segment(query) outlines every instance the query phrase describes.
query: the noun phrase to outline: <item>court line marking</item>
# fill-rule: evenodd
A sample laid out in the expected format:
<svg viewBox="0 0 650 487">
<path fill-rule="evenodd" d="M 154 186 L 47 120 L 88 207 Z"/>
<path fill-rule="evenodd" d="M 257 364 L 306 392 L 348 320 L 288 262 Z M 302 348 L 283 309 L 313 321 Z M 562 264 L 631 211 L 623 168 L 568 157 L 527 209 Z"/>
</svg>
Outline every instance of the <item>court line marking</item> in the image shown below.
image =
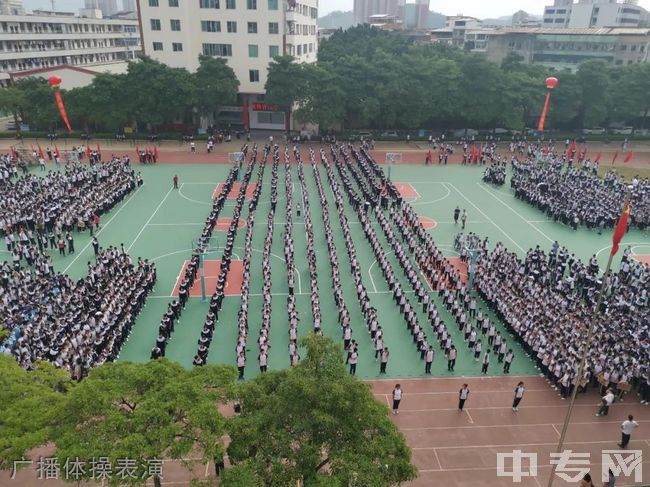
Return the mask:
<svg viewBox="0 0 650 487">
<path fill-rule="evenodd" d="M 554 423 L 552 426 L 555 431 L 558 435 L 559 439 L 561 437 L 561 433 L 560 433 Z"/>
<path fill-rule="evenodd" d="M 409 396 L 428 395 L 456 394 L 458 394 L 458 391 L 434 391 L 432 392 L 414 392 L 408 393 L 404 392 L 403 395 L 405 397 Z M 471 393 L 476 394 L 485 394 L 483 393 L 496 394 L 506 392 L 510 392 L 509 388 L 508 390 L 499 390 L 477 391 Z M 527 387 L 526 392 L 549 392 L 549 389 L 528 389 Z M 506 378 L 512 376 L 500 376 L 497 378 L 501 379 Z M 438 377 L 432 379 L 440 379 L 445 377 Z M 375 395 L 381 395 L 381 393 L 372 393 Z M 454 379 L 456 378 L 449 377 L 449 379 Z M 463 376 L 464 378 L 467 376 Z"/>
<path fill-rule="evenodd" d="M 450 196 L 451 195 L 451 191 L 450 189 L 446 187 L 444 182 L 426 182 L 428 184 L 439 184 L 443 186 L 443 187 L 447 192 L 447 194 L 443 196 L 433 200 L 421 201 L 417 201 L 409 204 L 412 206 L 430 204 L 436 203 L 440 201 L 444 200 Z M 420 182 L 417 183 L 420 184 Z"/>
<path fill-rule="evenodd" d="M 470 200 L 452 183 L 445 183 L 450 185 L 457 193 L 477 210 L 486 217 L 487 220 L 491 223 L 499 230 L 518 248 L 524 253 L 527 251 L 519 245 L 515 240 L 498 225 L 484 212 Z"/>
<path fill-rule="evenodd" d="M 111 217 L 94 235 L 97 236 L 103 232 L 105 228 L 109 226 L 113 220 L 128 204 L 144 185 L 144 184 L 136 189 L 136 190 L 120 208 Z M 62 272 L 64 275 L 69 269 L 77 260 L 87 249 L 92 243 L 92 237 L 90 240 L 68 265 Z"/>
<path fill-rule="evenodd" d="M 212 206 L 212 203 L 210 203 L 193 199 L 186 196 L 182 191 L 183 187 L 186 183 L 182 183 L 177 191 L 178 195 L 187 200 L 191 202 L 203 205 Z"/>
<path fill-rule="evenodd" d="M 378 262 L 376 258 L 368 269 L 368 275 L 370 278 L 373 289 L 376 294 L 378 292 L 373 278 L 372 275 L 372 269 Z M 386 258 L 388 255 L 393 253 L 393 251 L 389 251 L 388 253 L 385 253 Z M 382 248 L 383 250 L 383 245 Z"/>
<path fill-rule="evenodd" d="M 298 294 L 303 294 L 302 292 L 300 272 L 298 270 L 295 265 L 293 267 L 294 275 L 296 275 L 298 282 Z M 164 258 L 178 253 L 186 252 L 190 251 L 191 253 L 192 249 L 188 249 L 186 250 L 176 251 L 169 254 L 165 254 L 157 257 L 153 260 Z M 286 260 L 274 253 L 270 253 L 271 256 L 276 258 L 286 264 Z M 216 252 L 216 251 L 225 249 L 225 247 L 218 246 L 212 251 L 208 252 L 208 254 Z M 251 248 L 251 251 L 263 254 L 264 252 L 255 248 Z M 236 249 L 245 250 L 245 247 L 235 246 L 231 249 Z M 176 286 L 176 282 L 175 283 L 169 296 L 167 297 L 174 297 L 172 293 Z M 180 271 L 178 276 L 176 281 L 177 281 L 180 276 Z M 248 294 L 251 296 L 255 296 L 255 294 Z M 233 257 L 238 254 L 233 253 Z M 214 260 L 220 260 L 219 258 Z M 185 259 L 184 262 L 188 262 Z M 182 272 L 183 267 L 181 267 Z M 260 296 L 263 294 L 259 294 Z"/>
<path fill-rule="evenodd" d="M 459 467 L 435 469 L 418 469 L 418 472 L 422 473 L 443 472 L 454 472 L 471 471 L 492 470 L 496 470 L 499 468 L 496 466 L 486 466 L 484 467 Z M 546 468 L 550 469 L 554 465 L 538 465 L 537 468 L 540 469 Z M 590 466 L 602 465 L 604 463 L 590 462 Z M 646 464 L 650 463 L 650 459 L 649 461 L 644 461 L 641 463 Z M 537 481 L 537 485 L 540 485 L 537 477 L 533 477 Z M 621 487 L 631 487 L 629 484 Z M 632 484 L 635 485 L 648 485 L 646 484 Z"/>
<path fill-rule="evenodd" d="M 625 246 L 644 245 L 649 245 L 648 242 L 621 242 L 621 247 Z M 607 246 L 601 249 L 596 253 L 596 257 L 600 257 L 598 256 L 603 252 L 612 248 L 612 244 Z"/>
<path fill-rule="evenodd" d="M 470 414 L 468 409 L 464 409 L 468 417 L 468 420 L 470 424 L 474 424 L 474 421 Z"/>
<path fill-rule="evenodd" d="M 205 225 L 205 223 L 197 222 L 198 223 L 185 222 L 183 223 L 149 223 L 148 226 L 194 226 Z"/>
<path fill-rule="evenodd" d="M 517 448 L 524 447 L 547 446 L 557 447 L 557 442 L 550 443 L 546 442 L 541 443 L 528 443 L 506 444 L 473 445 L 444 446 L 418 447 L 411 447 L 411 450 L 416 451 L 423 451 L 437 449 L 461 449 L 472 448 L 476 449 L 495 448 Z M 611 440 L 578 441 L 567 441 L 565 445 L 604 444 L 611 444 L 616 442 L 616 438 Z M 645 440 L 631 440 L 629 444 L 648 442 Z"/>
<path fill-rule="evenodd" d="M 129 252 L 133 246 L 138 240 L 145 229 L 159 210 L 173 190 L 175 188 L 171 187 L 168 191 L 164 197 L 160 202 L 138 233 L 135 238 L 126 250 Z"/>
<path fill-rule="evenodd" d="M 443 470 L 443 468 L 437 452 L 436 448 L 434 448 L 433 451 L 437 462 L 439 466 L 440 470 Z"/>
<path fill-rule="evenodd" d="M 496 200 L 509 209 L 544 237 L 550 242 L 552 243 L 555 241 L 538 228 L 530 221 L 526 220 L 522 215 L 508 204 L 499 198 L 483 184 L 479 182 L 475 183 Z"/>
<path fill-rule="evenodd" d="M 406 413 L 420 413 L 427 412 L 450 411 L 457 411 L 457 408 L 427 408 L 425 409 L 404 409 L 403 412 Z M 545 405 L 525 406 L 519 406 L 518 409 L 534 409 L 538 410 L 540 408 L 566 408 L 566 404 L 550 405 L 543 404 Z M 491 410 L 512 409 L 512 406 L 485 406 L 476 408 L 473 409 L 486 410 Z M 592 404 L 575 404 L 574 407 L 586 407 L 593 408 L 596 407 Z M 406 393 L 404 396 L 406 397 Z"/>
<path fill-rule="evenodd" d="M 472 426 L 435 426 L 425 427 L 399 428 L 403 431 L 441 430 L 448 429 L 465 429 L 496 428 L 518 428 L 543 427 L 554 426 L 554 423 L 538 423 L 514 424 L 478 425 L 474 424 L 472 419 Z M 608 421 L 594 422 L 588 421 L 590 422 L 572 422 L 571 425 L 591 425 L 596 424 L 600 425 L 605 424 L 620 424 L 620 421 Z M 638 422 L 648 423 L 650 420 L 639 420 Z"/>
</svg>

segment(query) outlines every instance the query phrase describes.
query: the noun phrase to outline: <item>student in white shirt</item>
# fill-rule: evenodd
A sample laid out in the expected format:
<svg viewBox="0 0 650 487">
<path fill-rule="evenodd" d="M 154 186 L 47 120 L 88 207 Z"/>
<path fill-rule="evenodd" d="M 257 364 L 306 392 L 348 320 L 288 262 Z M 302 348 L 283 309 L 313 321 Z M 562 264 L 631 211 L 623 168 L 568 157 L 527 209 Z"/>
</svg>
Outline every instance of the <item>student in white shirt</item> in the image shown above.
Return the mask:
<svg viewBox="0 0 650 487">
<path fill-rule="evenodd" d="M 350 355 L 349 363 L 350 367 L 349 373 L 354 376 L 356 373 L 356 368 L 358 360 L 358 352 L 356 348 L 355 348 Z"/>
<path fill-rule="evenodd" d="M 459 402 L 458 407 L 459 411 L 462 411 L 464 407 L 465 402 L 467 399 L 469 395 L 470 391 L 468 387 L 468 384 L 463 384 L 463 385 L 459 392 Z"/>
<path fill-rule="evenodd" d="M 393 392 L 393 401 L 392 410 L 393 414 L 398 415 L 399 413 L 398 411 L 402 396 L 403 391 L 402 390 L 400 384 L 396 384 L 394 389 Z"/>
<path fill-rule="evenodd" d="M 435 354 L 433 347 L 434 346 L 430 346 L 426 352 L 425 355 L 425 374 L 431 374 L 431 367 L 434 360 Z"/>
<path fill-rule="evenodd" d="M 243 380 L 244 378 L 244 372 L 246 361 L 245 356 L 243 352 L 240 352 L 238 357 L 237 358 L 237 365 L 239 373 L 238 380 Z"/>
<path fill-rule="evenodd" d="M 610 405 L 613 403 L 615 397 L 611 389 L 607 389 L 605 396 L 602 397 L 602 403 L 596 416 L 602 416 L 600 415 L 606 416 L 608 413 Z"/>
<path fill-rule="evenodd" d="M 640 425 L 633 419 L 633 415 L 628 415 L 628 419 L 621 424 L 622 436 L 621 443 L 617 444 L 621 448 L 626 448 L 630 440 L 631 434 L 635 428 L 636 428 Z"/>
<path fill-rule="evenodd" d="M 522 399 L 525 391 L 524 384 L 524 382 L 519 382 L 516 387 L 514 391 L 515 394 L 514 397 L 512 408 L 513 411 L 518 411 L 518 406 Z"/>
</svg>

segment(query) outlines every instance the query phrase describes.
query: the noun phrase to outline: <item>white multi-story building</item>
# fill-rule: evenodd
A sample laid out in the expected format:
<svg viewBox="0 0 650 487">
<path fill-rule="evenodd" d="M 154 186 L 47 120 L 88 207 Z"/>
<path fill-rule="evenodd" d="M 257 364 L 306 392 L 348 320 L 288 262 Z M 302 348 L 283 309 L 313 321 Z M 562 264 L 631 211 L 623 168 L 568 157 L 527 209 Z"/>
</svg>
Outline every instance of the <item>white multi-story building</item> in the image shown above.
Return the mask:
<svg viewBox="0 0 650 487">
<path fill-rule="evenodd" d="M 0 82 L 5 85 L 8 80 L 24 72 L 62 66 L 70 66 L 80 68 L 88 68 L 94 71 L 104 71 L 119 72 L 114 65 L 126 66 L 126 61 L 137 58 L 140 51 L 140 40 L 137 21 L 79 17 L 71 13 L 37 11 L 31 14 L 13 15 L 0 15 Z"/>
<path fill-rule="evenodd" d="M 289 125 L 282 111 L 263 102 L 269 64 L 275 56 L 292 55 L 298 62 L 311 63 L 317 60 L 318 39 L 317 34 L 318 0 L 137 0 L 141 20 L 143 49 L 145 54 L 172 67 L 182 67 L 194 72 L 199 64 L 199 56 L 204 55 L 225 58 L 240 82 L 240 107 L 229 107 L 235 113 L 239 111 L 239 121 L 236 115 L 230 117 L 233 122 L 241 122 L 246 128 L 259 129 L 286 129 Z"/>
<path fill-rule="evenodd" d="M 543 28 L 589 28 L 612 27 L 640 27 L 646 25 L 648 21 L 648 12 L 638 5 L 638 0 L 578 0 L 577 4 L 571 0 L 555 0 L 553 5 L 544 7 Z"/>
</svg>

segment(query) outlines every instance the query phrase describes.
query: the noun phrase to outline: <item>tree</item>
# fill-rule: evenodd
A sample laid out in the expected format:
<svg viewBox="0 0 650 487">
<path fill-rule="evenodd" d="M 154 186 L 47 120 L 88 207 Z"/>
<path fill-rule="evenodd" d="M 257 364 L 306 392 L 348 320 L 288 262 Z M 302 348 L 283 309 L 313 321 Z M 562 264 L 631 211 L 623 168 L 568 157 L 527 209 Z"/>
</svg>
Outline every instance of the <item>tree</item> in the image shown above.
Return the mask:
<svg viewBox="0 0 650 487">
<path fill-rule="evenodd" d="M 266 95 L 266 102 L 284 107 L 287 127 L 289 123 L 292 110 L 295 104 L 301 105 L 305 100 L 308 90 L 308 80 L 304 65 L 295 63 L 293 56 L 278 56 L 269 64 L 267 81 L 265 85 Z"/>
<path fill-rule="evenodd" d="M 5 469 L 11 468 L 14 461 L 26 456 L 28 451 L 49 441 L 55 424 L 55 418 L 59 413 L 65 398 L 65 393 L 74 387 L 66 370 L 56 368 L 48 362 L 37 362 L 33 371 L 24 371 L 12 357 L 0 355 L 0 388 L 2 392 L 2 399 L 0 403 L 0 468 Z"/>
<path fill-rule="evenodd" d="M 308 86 L 307 94 L 296 114 L 297 121 L 318 124 L 322 130 L 333 127 L 343 119 L 345 112 L 344 100 L 345 92 L 332 66 L 326 65 L 308 64 L 303 67 Z"/>
<path fill-rule="evenodd" d="M 200 64 L 196 72 L 193 76 L 193 80 L 195 85 L 195 105 L 201 114 L 206 115 L 216 114 L 223 105 L 236 102 L 239 82 L 234 72 L 224 59 L 205 56 L 200 56 L 199 59 Z"/>
<path fill-rule="evenodd" d="M 0 110 L 11 113 L 13 116 L 17 132 L 20 133 L 20 121 L 19 117 L 24 101 L 23 91 L 19 89 L 16 85 L 11 85 L 3 89 L 0 89 Z"/>
<path fill-rule="evenodd" d="M 647 119 L 650 112 L 650 64 L 644 63 L 627 66 L 619 71 L 619 76 L 614 85 L 616 114 L 624 118 L 636 119 L 641 118 L 641 128 L 645 129 Z"/>
<path fill-rule="evenodd" d="M 186 120 L 191 117 L 192 104 L 195 98 L 194 93 L 195 84 L 188 70 L 177 68 L 171 68 L 159 62 L 145 57 L 138 63 L 129 63 L 124 96 L 127 101 L 126 108 L 128 114 L 139 123 L 152 127 L 165 123 L 181 120 Z"/>
<path fill-rule="evenodd" d="M 299 480 L 307 487 L 326 485 L 346 486 L 355 481 L 360 485 L 388 486 L 416 478 L 416 469 L 410 462 L 411 454 L 403 436 L 388 416 L 386 405 L 375 400 L 369 386 L 350 376 L 343 365 L 342 349 L 329 338 L 311 335 L 301 342 L 307 349 L 307 356 L 293 369 L 266 373 L 243 385 L 239 393 L 242 411 L 240 416 L 232 420 L 229 428 L 232 440 L 228 448 L 229 456 L 235 464 L 234 470 L 248 469 L 251 464 L 265 485 L 274 486 L 294 485 Z"/>
<path fill-rule="evenodd" d="M 599 126 L 605 122 L 609 115 L 610 93 L 610 85 L 609 68 L 606 62 L 599 60 L 593 60 L 584 62 L 580 65 L 576 75 L 577 81 L 581 88 L 581 92 L 582 96 L 579 117 L 580 123 L 583 128 Z"/>
<path fill-rule="evenodd" d="M 107 364 L 92 370 L 88 376 L 67 395 L 65 403 L 56 418 L 56 425 L 53 438 L 56 444 L 56 454 L 61 464 L 68 458 L 81 458 L 88 465 L 93 458 L 108 457 L 112 464 L 125 457 L 141 465 L 150 460 L 166 458 L 179 459 L 189 467 L 196 460 L 183 460 L 190 452 L 204 464 L 224 452 L 222 441 L 226 423 L 216 406 L 232 395 L 236 372 L 231 366 L 208 366 L 187 370 L 176 363 L 163 359 L 143 364 L 123 362 Z M 144 484 L 140 469 L 136 478 L 121 479 L 116 476 L 111 477 L 111 484 Z M 91 470 L 87 468 L 79 480 L 91 478 Z M 154 483 L 160 487 L 160 477 L 153 475 Z"/>
<path fill-rule="evenodd" d="M 39 78 L 26 78 L 18 81 L 13 85 L 19 94 L 20 106 L 20 111 L 23 121 L 30 123 L 32 127 L 43 130 L 52 128 L 52 125 L 60 120 L 59 114 L 51 88 L 45 79 Z"/>
</svg>

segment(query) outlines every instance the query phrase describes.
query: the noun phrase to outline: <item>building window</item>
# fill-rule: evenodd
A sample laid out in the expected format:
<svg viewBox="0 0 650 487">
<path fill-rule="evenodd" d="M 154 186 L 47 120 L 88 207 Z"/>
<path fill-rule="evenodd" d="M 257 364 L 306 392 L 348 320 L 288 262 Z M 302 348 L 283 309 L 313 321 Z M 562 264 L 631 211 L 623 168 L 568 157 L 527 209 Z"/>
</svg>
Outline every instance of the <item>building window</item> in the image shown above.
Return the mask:
<svg viewBox="0 0 650 487">
<path fill-rule="evenodd" d="M 259 70 L 249 70 L 249 78 L 250 82 L 259 82 Z"/>
<path fill-rule="evenodd" d="M 162 42 L 153 42 L 153 50 L 156 51 L 161 51 L 163 50 L 163 46 Z"/>
<path fill-rule="evenodd" d="M 249 34 L 256 34 L 257 32 L 257 22 L 248 22 L 247 25 L 247 30 Z"/>
<path fill-rule="evenodd" d="M 618 65 L 622 65 L 623 63 L 623 61 L 621 60 L 616 60 L 615 64 Z"/>
<path fill-rule="evenodd" d="M 280 125 L 284 126 L 285 123 L 284 118 L 284 112 L 257 112 L 258 123 L 263 124 L 269 124 Z"/>
<path fill-rule="evenodd" d="M 310 43 L 309 46 L 309 53 L 312 53 L 313 51 L 313 43 Z"/>
<path fill-rule="evenodd" d="M 272 58 L 274 58 L 280 55 L 279 50 L 279 46 L 276 46 L 272 45 L 270 46 L 269 47 L 269 56 Z"/>
<path fill-rule="evenodd" d="M 237 23 L 234 21 L 227 21 L 227 32 L 230 33 L 236 33 L 237 31 Z"/>
<path fill-rule="evenodd" d="M 221 28 L 220 21 L 201 21 L 201 30 L 204 32 L 221 32 Z"/>
<path fill-rule="evenodd" d="M 172 43 L 172 48 L 174 52 L 182 52 L 183 50 L 183 48 L 182 43 Z"/>
<path fill-rule="evenodd" d="M 631 51 L 636 51 L 637 49 L 637 45 L 632 45 L 631 47 Z"/>
<path fill-rule="evenodd" d="M 257 8 L 257 0 L 247 0 L 247 9 L 250 10 L 256 10 Z"/>
<path fill-rule="evenodd" d="M 160 31 L 161 29 L 161 23 L 159 19 L 150 19 L 151 30 L 154 31 Z"/>
<path fill-rule="evenodd" d="M 268 10 L 278 10 L 278 0 L 268 0 Z"/>
<path fill-rule="evenodd" d="M 278 34 L 279 32 L 279 24 L 276 22 L 270 22 L 268 26 L 269 30 L 269 34 Z"/>
<path fill-rule="evenodd" d="M 252 58 L 257 58 L 259 55 L 259 50 L 258 45 L 248 45 L 248 49 L 249 57 Z"/>
<path fill-rule="evenodd" d="M 178 19 L 170 19 L 170 27 L 172 31 L 180 31 L 181 29 L 181 21 Z"/>
<path fill-rule="evenodd" d="M 149 7 L 158 7 L 159 5 L 159 0 L 149 0 Z"/>
<path fill-rule="evenodd" d="M 561 18 L 557 18 L 556 20 L 555 18 L 555 23 L 564 23 L 565 20 Z"/>
<path fill-rule="evenodd" d="M 169 6 L 170 7 L 179 7 L 179 0 L 168 0 Z"/>
<path fill-rule="evenodd" d="M 226 9 L 236 9 L 236 0 L 226 0 Z"/>
<path fill-rule="evenodd" d="M 220 8 L 219 1 L 220 0 L 199 0 L 200 8 L 207 9 L 218 9 Z"/>
<path fill-rule="evenodd" d="M 203 43 L 202 48 L 203 54 L 208 56 L 231 57 L 232 55 L 232 44 L 223 44 Z"/>
<path fill-rule="evenodd" d="M 620 48 L 621 51 L 626 51 L 627 49 L 627 45 L 621 45 Z"/>
<path fill-rule="evenodd" d="M 302 45 L 298 45 L 297 48 L 297 54 L 298 56 L 302 55 Z"/>
</svg>

